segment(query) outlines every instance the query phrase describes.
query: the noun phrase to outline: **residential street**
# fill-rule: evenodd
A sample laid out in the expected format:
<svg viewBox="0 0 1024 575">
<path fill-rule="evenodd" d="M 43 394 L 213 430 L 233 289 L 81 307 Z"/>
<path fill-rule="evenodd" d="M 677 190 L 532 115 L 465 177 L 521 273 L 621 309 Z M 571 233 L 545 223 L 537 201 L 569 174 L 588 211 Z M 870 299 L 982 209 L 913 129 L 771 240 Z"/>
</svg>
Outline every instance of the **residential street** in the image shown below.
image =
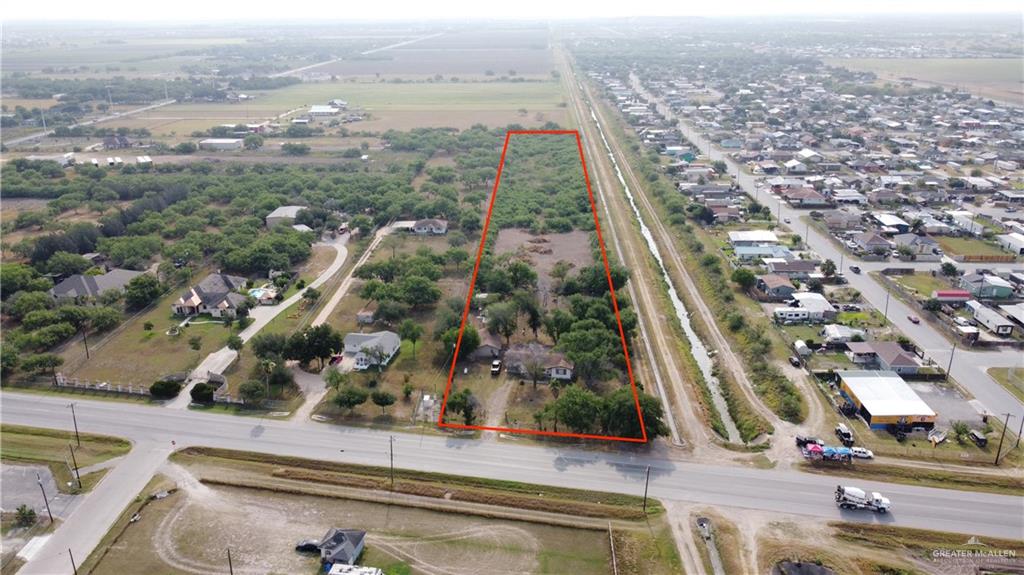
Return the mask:
<svg viewBox="0 0 1024 575">
<path fill-rule="evenodd" d="M 395 454 L 395 465 L 404 468 L 642 495 L 646 468 L 651 467 L 650 495 L 667 500 L 769 511 L 814 519 L 880 522 L 894 525 L 1018 539 L 1024 536 L 1024 498 L 856 480 L 858 487 L 884 492 L 894 502 L 891 515 L 839 511 L 831 498 L 837 479 L 796 472 L 678 462 L 669 448 L 621 447 L 616 453 L 508 442 L 487 442 L 443 436 L 399 434 Z M 104 401 L 83 400 L 76 403 L 80 431 L 121 436 L 134 442 L 133 452 L 108 474 L 22 572 L 28 574 L 69 572 L 67 549 L 71 548 L 76 558 L 86 558 L 125 506 L 146 483 L 173 448 L 198 445 L 372 465 L 387 465 L 388 439 L 393 432 L 301 422 L 272 421 Z M 0 414 L 6 423 L 65 429 L 73 428 L 62 397 L 5 393 Z"/>
<path fill-rule="evenodd" d="M 1016 429 L 1024 415 L 1024 404 L 987 375 L 986 370 L 991 367 L 1024 367 L 1024 355 L 1017 350 L 993 351 L 975 351 L 957 348 L 950 374 L 992 412 L 1001 414 L 1009 411 L 1012 415 L 1010 427 Z M 796 210 L 767 193 L 759 193 L 756 187 L 757 178 L 741 170 L 737 163 L 716 148 L 687 122 L 678 119 L 663 104 L 652 99 L 657 104 L 658 112 L 678 121 L 678 127 L 689 140 L 712 160 L 725 160 L 738 183 L 749 196 L 770 207 L 772 213 L 795 222 L 807 214 L 806 210 Z M 912 323 L 907 317 L 918 313 L 891 294 L 888 299 L 888 319 L 940 366 L 944 368 L 949 362 L 952 344 L 928 322 Z M 844 273 L 850 286 L 860 291 L 863 298 L 880 311 L 886 308 L 886 289 L 868 273 L 895 265 L 884 262 L 857 262 L 865 270 L 863 274 Z M 824 259 L 831 259 L 838 264 L 842 259 L 853 262 L 852 258 L 841 256 L 839 248 L 816 228 L 798 226 L 793 230 L 807 235 L 807 243 Z M 633 76 L 634 88 L 640 89 L 639 80 Z M 971 269 L 979 266 L 956 264 L 961 268 Z"/>
</svg>

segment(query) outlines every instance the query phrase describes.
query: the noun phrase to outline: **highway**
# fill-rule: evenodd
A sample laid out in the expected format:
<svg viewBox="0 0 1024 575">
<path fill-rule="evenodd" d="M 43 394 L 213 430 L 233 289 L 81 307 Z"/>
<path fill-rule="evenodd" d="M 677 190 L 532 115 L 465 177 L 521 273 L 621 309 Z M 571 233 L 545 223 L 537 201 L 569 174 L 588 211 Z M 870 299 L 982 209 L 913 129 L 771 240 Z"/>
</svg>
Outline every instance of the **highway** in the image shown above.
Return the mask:
<svg viewBox="0 0 1024 575">
<path fill-rule="evenodd" d="M 688 463 L 674 459 L 666 449 L 622 446 L 617 452 L 593 452 L 570 446 L 542 446 L 524 443 L 482 441 L 432 435 L 400 434 L 396 440 L 395 463 L 400 468 L 642 495 L 646 468 L 651 467 L 650 495 L 666 500 L 774 512 L 816 519 L 870 522 L 1014 539 L 1024 538 L 1024 498 L 856 480 L 854 485 L 882 492 L 894 501 L 891 515 L 839 511 L 831 498 L 838 479 L 798 472 Z M 21 573 L 69 573 L 68 547 L 80 563 L 92 550 L 123 508 L 133 499 L 170 450 L 187 446 L 205 446 L 370 465 L 387 465 L 389 432 L 300 421 L 274 421 L 115 402 L 82 400 L 75 403 L 80 431 L 124 437 L 133 442 L 133 452 L 107 475 Z M 66 398 L 3 392 L 0 415 L 5 423 L 72 430 Z"/>
<path fill-rule="evenodd" d="M 985 371 L 992 367 L 1024 367 L 1024 355 L 1018 350 L 996 351 L 976 351 L 960 348 L 953 352 L 951 343 L 928 322 L 914 323 L 907 318 L 918 313 L 892 294 L 887 298 L 886 288 L 866 272 L 888 267 L 908 267 L 901 262 L 891 263 L 857 262 L 865 270 L 863 274 L 844 273 L 850 286 L 860 291 L 862 297 L 878 310 L 884 310 L 888 299 L 888 319 L 941 367 L 949 365 L 950 353 L 954 354 L 950 375 L 993 413 L 1000 414 L 1010 413 L 1012 417 L 1009 428 L 1017 430 L 1024 415 L 1024 404 L 991 378 Z M 758 178 L 742 170 L 739 164 L 705 138 L 695 127 L 677 116 L 659 100 L 645 90 L 636 76 L 631 74 L 632 86 L 656 105 L 659 113 L 675 122 L 685 137 L 711 159 L 725 161 L 736 181 L 750 197 L 771 208 L 771 212 L 794 222 L 791 227 L 797 233 L 805 234 L 808 245 L 824 259 L 831 259 L 838 264 L 842 260 L 853 264 L 854 258 L 844 256 L 837 245 L 813 226 L 799 226 L 799 217 L 807 216 L 808 211 L 791 208 L 786 202 L 757 188 Z M 938 264 L 930 264 L 929 269 L 937 269 Z M 961 268 L 970 267 L 957 264 Z"/>
<path fill-rule="evenodd" d="M 124 112 L 110 114 L 105 116 L 71 125 L 69 128 L 84 127 L 116 119 L 120 119 L 172 104 L 178 100 L 170 99 Z M 54 130 L 46 130 L 17 138 L 4 142 L 5 145 L 10 146 L 15 145 L 54 134 Z"/>
</svg>

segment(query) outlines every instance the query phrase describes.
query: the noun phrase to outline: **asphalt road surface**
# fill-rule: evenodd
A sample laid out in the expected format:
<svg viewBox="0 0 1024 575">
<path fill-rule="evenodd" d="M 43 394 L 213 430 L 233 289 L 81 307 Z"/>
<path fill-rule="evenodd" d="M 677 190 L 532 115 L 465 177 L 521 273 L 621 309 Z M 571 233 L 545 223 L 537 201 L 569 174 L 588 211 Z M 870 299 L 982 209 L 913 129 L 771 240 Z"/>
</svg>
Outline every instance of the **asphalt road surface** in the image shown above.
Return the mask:
<svg viewBox="0 0 1024 575">
<path fill-rule="evenodd" d="M 642 495 L 647 466 L 651 469 L 650 495 L 660 499 L 773 512 L 822 520 L 870 522 L 1014 539 L 1024 538 L 1024 498 L 845 479 L 787 471 L 695 464 L 676 460 L 658 448 L 624 447 L 615 453 L 589 451 L 570 446 L 548 447 L 522 443 L 480 441 L 430 435 L 399 434 L 395 443 L 395 464 L 402 468 Z M 127 503 L 132 500 L 170 450 L 187 446 L 206 446 L 370 465 L 388 465 L 388 432 L 305 422 L 272 421 L 104 401 L 77 401 L 76 405 L 80 430 L 129 438 L 134 444 L 132 453 L 108 474 L 21 573 L 65 572 L 69 547 L 80 561 L 90 553 Z M 64 398 L 21 394 L 5 392 L 0 413 L 5 423 L 67 429 L 72 426 Z M 851 484 L 886 494 L 893 501 L 893 512 L 887 515 L 839 511 L 831 498 L 837 483 Z"/>
</svg>

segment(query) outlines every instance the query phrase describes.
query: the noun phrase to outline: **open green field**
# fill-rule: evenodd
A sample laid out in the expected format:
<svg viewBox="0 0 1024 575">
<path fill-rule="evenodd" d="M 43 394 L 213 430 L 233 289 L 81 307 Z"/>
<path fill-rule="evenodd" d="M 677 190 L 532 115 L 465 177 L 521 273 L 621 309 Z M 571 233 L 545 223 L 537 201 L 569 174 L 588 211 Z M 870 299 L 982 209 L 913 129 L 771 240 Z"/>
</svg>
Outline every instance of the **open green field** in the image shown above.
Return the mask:
<svg viewBox="0 0 1024 575">
<path fill-rule="evenodd" d="M 951 286 L 943 278 L 924 273 L 919 273 L 911 275 L 905 275 L 894 278 L 898 283 L 915 292 L 919 298 L 930 298 L 933 291 L 951 289 Z"/>
<path fill-rule="evenodd" d="M 940 236 L 936 239 L 945 253 L 953 255 L 993 255 L 1004 256 L 1010 254 L 998 246 L 976 238 L 963 237 Z"/>
<path fill-rule="evenodd" d="M 6 463 L 39 464 L 47 465 L 53 473 L 57 484 L 63 490 L 74 477 L 66 462 L 70 460 L 69 445 L 75 445 L 75 457 L 80 467 L 86 467 L 127 453 L 132 448 L 127 441 L 117 438 L 91 434 L 81 434 L 81 446 L 76 446 L 75 433 L 69 432 L 4 424 L 0 429 L 0 459 Z M 87 490 L 105 474 L 105 470 L 82 476 L 83 489 Z"/>
<path fill-rule="evenodd" d="M 961 59 L 875 58 L 855 58 L 851 59 L 825 59 L 826 64 L 840 66 L 857 71 L 870 71 L 885 79 L 912 78 L 917 81 L 938 85 L 949 88 L 963 88 L 981 96 L 1019 103 L 1023 94 L 1024 70 L 1019 60 L 1009 59 Z"/>
<path fill-rule="evenodd" d="M 189 103 L 170 105 L 128 118 L 109 122 L 110 127 L 147 128 L 159 135 L 173 131 L 182 136 L 220 124 L 257 121 L 268 119 L 276 121 L 281 115 L 294 111 L 297 116 L 313 104 L 323 104 L 332 99 L 345 99 L 352 109 L 359 109 L 371 114 L 367 120 L 347 125 L 350 130 L 382 131 L 420 127 L 451 127 L 463 129 L 479 123 L 496 127 L 514 123 L 529 127 L 553 121 L 565 127 L 569 117 L 560 84 L 553 81 L 519 82 L 497 82 L 435 83 L 328 82 L 318 83 L 305 83 L 271 91 L 253 92 L 257 99 L 247 103 Z"/>
</svg>

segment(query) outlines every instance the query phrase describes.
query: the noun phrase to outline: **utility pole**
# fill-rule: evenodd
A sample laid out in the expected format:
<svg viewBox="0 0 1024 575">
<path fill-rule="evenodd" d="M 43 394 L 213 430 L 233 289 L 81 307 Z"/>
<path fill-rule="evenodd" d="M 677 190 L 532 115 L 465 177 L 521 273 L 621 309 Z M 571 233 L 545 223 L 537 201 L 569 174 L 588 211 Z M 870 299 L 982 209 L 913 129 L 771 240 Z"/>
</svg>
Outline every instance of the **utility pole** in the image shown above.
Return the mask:
<svg viewBox="0 0 1024 575">
<path fill-rule="evenodd" d="M 69 451 L 70 451 L 78 484 L 78 488 L 82 490 L 82 483 L 78 466 L 73 446 L 69 442 Z"/>
<path fill-rule="evenodd" d="M 69 557 L 73 568 L 73 571 L 74 575 L 78 575 L 77 568 L 72 552 L 70 548 L 68 548 Z"/>
<path fill-rule="evenodd" d="M 390 478 L 391 490 L 394 491 L 394 437 L 393 435 L 389 437 L 390 455 Z"/>
<path fill-rule="evenodd" d="M 83 345 L 84 343 L 85 352 L 87 360 L 90 359 L 90 355 L 88 343 L 87 338 L 87 325 L 83 324 L 82 328 L 81 326 Z"/>
<path fill-rule="evenodd" d="M 890 291 L 889 291 L 888 287 L 885 287 L 886 291 L 886 298 L 884 310 L 884 317 L 888 322 L 888 311 L 890 295 Z"/>
<path fill-rule="evenodd" d="M 954 341 L 945 376 L 945 379 L 948 380 L 949 379 L 949 375 L 953 361 L 954 355 L 957 347 L 957 343 L 958 342 Z"/>
<path fill-rule="evenodd" d="M 41 476 L 37 472 L 37 482 L 39 486 L 43 496 L 49 519 L 52 525 L 53 521 L 54 522 L 53 518 L 48 501 L 46 493 L 41 480 Z"/>
<path fill-rule="evenodd" d="M 80 436 L 77 424 L 77 420 L 75 412 L 74 403 L 70 403 L 69 406 L 72 412 L 75 432 L 77 446 L 81 448 L 81 443 Z"/>
<path fill-rule="evenodd" d="M 229 575 L 233 575 L 233 566 L 230 548 L 229 546 L 227 549 L 227 555 L 229 566 Z"/>
<path fill-rule="evenodd" d="M 1018 434 L 1017 440 L 1015 444 L 1015 448 L 1020 446 L 1021 438 L 1021 434 L 1024 433 L 1024 417 L 1022 417 L 1021 420 L 1021 424 L 1019 429 Z"/>
<path fill-rule="evenodd" d="M 1000 437 L 1000 441 L 998 445 L 994 463 L 997 467 L 999 465 L 999 461 L 1001 449 L 1010 417 L 1015 417 L 1010 413 L 1008 412 L 1003 415 L 1005 415 L 1004 426 Z"/>
<path fill-rule="evenodd" d="M 647 502 L 648 494 L 649 483 L 650 471 L 650 466 L 647 466 L 646 471 L 645 488 L 643 502 L 643 509 L 645 513 L 646 511 Z"/>
</svg>

